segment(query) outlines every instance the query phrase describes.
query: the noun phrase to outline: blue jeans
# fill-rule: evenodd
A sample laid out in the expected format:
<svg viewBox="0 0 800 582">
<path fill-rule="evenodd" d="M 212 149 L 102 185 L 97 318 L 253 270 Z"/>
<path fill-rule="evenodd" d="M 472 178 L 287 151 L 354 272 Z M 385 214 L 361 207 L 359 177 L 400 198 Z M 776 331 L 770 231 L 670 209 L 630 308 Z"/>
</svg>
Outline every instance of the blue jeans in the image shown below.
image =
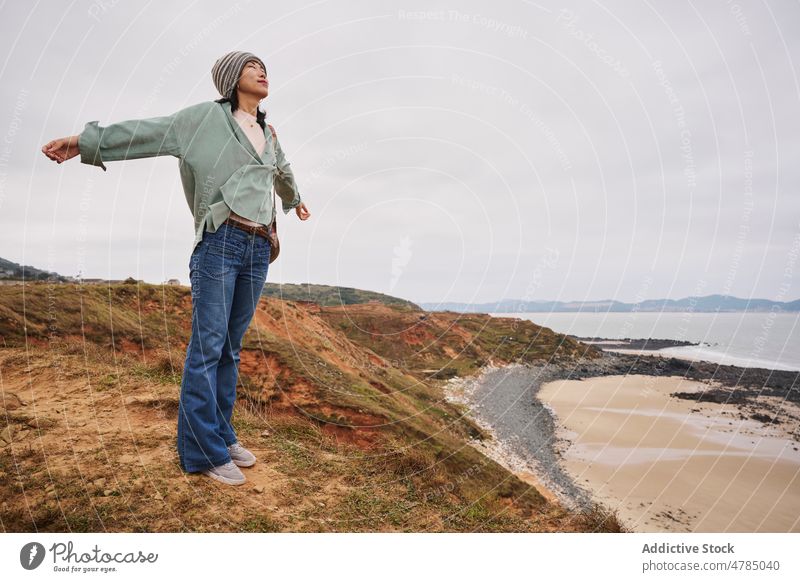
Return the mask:
<svg viewBox="0 0 800 582">
<path fill-rule="evenodd" d="M 185 360 L 178 411 L 177 446 L 181 468 L 187 472 L 198 472 L 231 461 L 227 447 L 238 441 L 231 422 L 236 393 L 241 344 L 245 332 L 252 319 L 267 277 L 271 249 L 269 239 L 242 230 L 228 224 L 223 224 L 215 233 L 206 231 L 190 257 L 190 271 L 192 302 L 192 329 Z"/>
</svg>

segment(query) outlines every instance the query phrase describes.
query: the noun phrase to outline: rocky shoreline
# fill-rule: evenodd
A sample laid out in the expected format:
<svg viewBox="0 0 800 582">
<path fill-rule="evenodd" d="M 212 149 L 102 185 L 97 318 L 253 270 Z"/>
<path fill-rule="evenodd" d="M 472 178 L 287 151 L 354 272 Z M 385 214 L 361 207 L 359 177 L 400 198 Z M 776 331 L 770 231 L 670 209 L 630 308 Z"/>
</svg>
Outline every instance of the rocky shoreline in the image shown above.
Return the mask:
<svg viewBox="0 0 800 582">
<path fill-rule="evenodd" d="M 485 366 L 481 373 L 473 377 L 450 379 L 445 388 L 446 397 L 467 407 L 469 416 L 491 437 L 488 441 L 474 440 L 471 444 L 513 472 L 529 472 L 566 507 L 574 510 L 589 509 L 593 501 L 590 492 L 576 484 L 560 465 L 554 439 L 556 432 L 553 415 L 535 396 L 542 383 L 570 377 L 568 370 L 558 364 L 537 366 L 526 364 L 513 364 L 506 366 Z"/>
<path fill-rule="evenodd" d="M 472 443 L 512 470 L 529 470 L 567 507 L 574 509 L 588 508 L 594 501 L 590 491 L 574 481 L 563 469 L 559 460 L 562 447 L 556 436 L 556 420 L 551 410 L 536 397 L 540 387 L 549 382 L 560 380 L 578 380 L 595 377 L 621 375 L 677 376 L 709 384 L 708 390 L 690 393 L 676 392 L 670 396 L 701 402 L 716 402 L 736 406 L 740 418 L 750 418 L 771 425 L 781 425 L 789 438 L 800 445 L 800 371 L 781 371 L 740 367 L 656 356 L 603 352 L 600 358 L 579 358 L 569 363 L 518 364 L 485 367 L 479 375 L 467 378 L 454 378 L 446 384 L 445 393 L 449 400 L 458 402 L 467 407 L 472 418 L 493 436 L 492 443 Z"/>
<path fill-rule="evenodd" d="M 703 344 L 695 342 L 667 339 L 643 338 L 635 338 L 613 339 L 594 337 L 583 337 L 570 335 L 568 336 L 584 343 L 595 345 L 599 348 L 604 349 L 618 349 L 657 350 L 665 348 L 675 347 L 698 346 Z"/>
</svg>

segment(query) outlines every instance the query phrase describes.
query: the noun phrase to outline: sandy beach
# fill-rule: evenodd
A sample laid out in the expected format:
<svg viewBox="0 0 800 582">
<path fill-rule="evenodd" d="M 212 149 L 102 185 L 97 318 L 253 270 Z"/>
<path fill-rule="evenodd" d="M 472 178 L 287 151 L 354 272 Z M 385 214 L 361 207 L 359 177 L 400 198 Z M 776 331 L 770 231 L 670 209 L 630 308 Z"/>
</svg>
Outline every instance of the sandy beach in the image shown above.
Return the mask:
<svg viewBox="0 0 800 582">
<path fill-rule="evenodd" d="M 470 443 L 538 489 L 546 497 L 572 509 L 590 508 L 597 503 L 616 512 L 628 531 L 640 532 L 800 532 L 800 392 L 797 387 L 797 372 L 747 368 L 651 356 L 604 352 L 601 358 L 579 358 L 565 362 L 487 366 L 477 375 L 449 380 L 445 387 L 445 397 L 463 406 L 466 412 L 489 436 Z"/>
<path fill-rule="evenodd" d="M 591 491 L 594 498 L 618 512 L 622 521 L 633 531 L 750 532 L 799 532 L 800 524 L 800 446 L 792 437 L 789 423 L 770 425 L 746 417 L 732 404 L 695 401 L 670 397 L 670 392 L 693 392 L 709 388 L 707 384 L 675 376 L 630 375 L 597 377 L 580 380 L 559 380 L 543 383 L 536 395 L 555 419 L 555 452 L 560 464 L 575 483 Z M 797 412 L 797 405 L 788 401 L 772 403 Z"/>
</svg>

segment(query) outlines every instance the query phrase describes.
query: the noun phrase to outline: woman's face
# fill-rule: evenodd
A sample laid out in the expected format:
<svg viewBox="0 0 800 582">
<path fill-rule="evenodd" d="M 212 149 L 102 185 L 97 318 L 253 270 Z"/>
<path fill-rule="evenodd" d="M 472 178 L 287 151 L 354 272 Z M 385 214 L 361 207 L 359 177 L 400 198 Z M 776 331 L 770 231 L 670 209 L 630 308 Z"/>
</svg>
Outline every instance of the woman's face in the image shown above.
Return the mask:
<svg viewBox="0 0 800 582">
<path fill-rule="evenodd" d="M 250 94 L 256 96 L 259 100 L 268 96 L 268 82 L 266 72 L 258 61 L 252 60 L 246 63 L 242 70 L 238 85 L 239 92 Z"/>
</svg>

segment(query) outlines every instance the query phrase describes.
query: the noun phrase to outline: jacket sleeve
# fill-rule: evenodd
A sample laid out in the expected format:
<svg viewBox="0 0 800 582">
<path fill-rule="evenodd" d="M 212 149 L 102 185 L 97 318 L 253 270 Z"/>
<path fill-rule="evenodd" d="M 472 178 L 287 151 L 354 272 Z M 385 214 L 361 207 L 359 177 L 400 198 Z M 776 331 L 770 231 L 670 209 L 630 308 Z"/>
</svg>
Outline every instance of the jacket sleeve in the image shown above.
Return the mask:
<svg viewBox="0 0 800 582">
<path fill-rule="evenodd" d="M 284 214 L 288 214 L 290 210 L 301 204 L 301 200 L 297 184 L 290 164 L 286 159 L 285 155 L 276 136 L 275 138 L 276 150 L 276 158 L 277 170 L 274 183 L 275 191 L 282 200 L 282 207 Z"/>
<path fill-rule="evenodd" d="M 79 137 L 78 145 L 82 163 L 100 166 L 105 172 L 107 169 L 103 162 L 125 160 L 167 155 L 179 157 L 183 155 L 178 128 L 178 112 L 172 115 L 145 119 L 123 121 L 103 127 L 99 126 L 97 121 L 88 122 Z"/>
</svg>

